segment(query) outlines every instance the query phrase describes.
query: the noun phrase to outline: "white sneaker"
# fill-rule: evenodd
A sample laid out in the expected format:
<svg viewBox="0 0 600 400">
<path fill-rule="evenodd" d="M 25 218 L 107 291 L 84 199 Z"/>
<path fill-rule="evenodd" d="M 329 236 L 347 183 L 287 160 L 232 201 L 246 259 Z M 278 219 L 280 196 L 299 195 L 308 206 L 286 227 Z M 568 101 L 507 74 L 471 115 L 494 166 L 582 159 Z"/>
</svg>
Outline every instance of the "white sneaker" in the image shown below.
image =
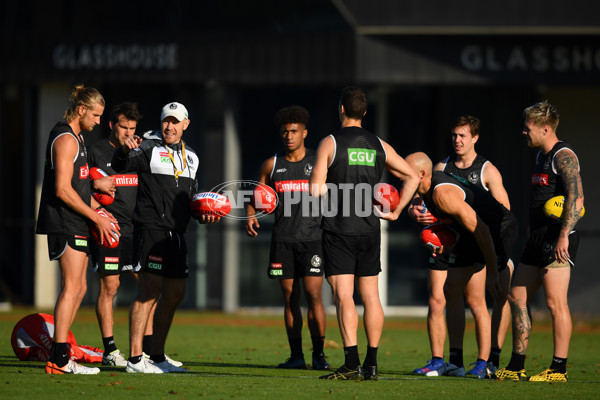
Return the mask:
<svg viewBox="0 0 600 400">
<path fill-rule="evenodd" d="M 105 365 L 117 366 L 122 367 L 127 366 L 127 360 L 118 349 L 110 353 L 104 353 L 102 360 L 102 364 Z"/>
<path fill-rule="evenodd" d="M 48 361 L 45 370 L 46 374 L 79 374 L 94 375 L 99 373 L 101 369 L 94 367 L 87 367 L 79 364 L 73 360 L 69 360 L 67 364 L 60 368 L 53 363 L 49 362 Z"/>
<path fill-rule="evenodd" d="M 143 356 L 139 363 L 133 363 L 127 360 L 126 372 L 131 373 L 154 373 L 159 374 L 164 372 L 163 369 L 159 368 L 155 363 L 150 360 L 146 359 Z"/>
<path fill-rule="evenodd" d="M 165 373 L 187 373 L 188 371 L 187 369 L 181 368 L 172 364 L 167 360 L 164 361 L 159 363 L 154 363 L 155 366 L 159 368 Z"/>
<path fill-rule="evenodd" d="M 171 359 L 170 357 L 165 354 L 165 357 L 168 362 L 173 365 L 177 367 L 182 367 L 183 365 L 183 363 L 182 362 Z"/>
<path fill-rule="evenodd" d="M 177 367 L 182 367 L 183 365 L 183 363 L 182 362 L 171 359 L 168 355 L 165 354 L 165 357 L 168 362 L 173 365 Z M 147 359 L 150 359 L 150 355 L 143 353 L 143 357 Z"/>
</svg>

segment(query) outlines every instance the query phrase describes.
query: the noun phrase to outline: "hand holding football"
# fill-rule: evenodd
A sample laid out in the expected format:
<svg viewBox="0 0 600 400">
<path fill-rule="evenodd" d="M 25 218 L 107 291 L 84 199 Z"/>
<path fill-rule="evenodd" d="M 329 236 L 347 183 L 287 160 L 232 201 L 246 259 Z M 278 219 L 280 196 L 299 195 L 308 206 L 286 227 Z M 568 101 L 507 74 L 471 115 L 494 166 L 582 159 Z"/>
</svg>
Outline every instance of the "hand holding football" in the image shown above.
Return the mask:
<svg viewBox="0 0 600 400">
<path fill-rule="evenodd" d="M 111 235 L 111 239 L 109 243 L 106 239 L 102 244 L 100 234 L 98 230 L 94 224 L 90 224 L 90 231 L 91 235 L 95 242 L 104 247 L 109 248 L 114 248 L 118 246 L 119 242 L 118 235 Z M 104 210 L 95 210 L 98 214 L 104 217 L 109 217 Z M 111 222 L 112 229 L 113 227 L 115 234 L 117 231 L 117 227 Z"/>
<path fill-rule="evenodd" d="M 436 249 L 442 246 L 447 248 L 455 244 L 457 238 L 456 234 L 450 227 L 445 224 L 441 223 L 435 223 L 426 227 L 421 231 L 420 236 L 421 242 L 426 246 L 431 248 Z"/>
<path fill-rule="evenodd" d="M 375 205 L 380 207 L 383 212 L 390 212 L 395 210 L 398 205 L 400 201 L 400 195 L 397 189 L 393 186 L 389 184 L 385 183 L 379 183 L 375 185 L 374 192 L 374 199 Z"/>
<path fill-rule="evenodd" d="M 202 192 L 194 195 L 191 200 L 190 203 L 191 210 L 193 214 L 199 217 L 206 215 L 212 215 L 216 217 L 223 217 L 229 214 L 231 210 L 231 202 L 227 197 L 219 193 L 211 192 Z"/>
<path fill-rule="evenodd" d="M 106 206 L 112 204 L 114 200 L 114 193 L 110 194 L 103 193 L 99 192 L 92 192 L 92 195 L 96 201 L 98 201 L 101 205 Z M 110 176 L 101 169 L 96 167 L 92 167 L 89 172 L 90 180 L 93 181 L 105 177 Z"/>
</svg>

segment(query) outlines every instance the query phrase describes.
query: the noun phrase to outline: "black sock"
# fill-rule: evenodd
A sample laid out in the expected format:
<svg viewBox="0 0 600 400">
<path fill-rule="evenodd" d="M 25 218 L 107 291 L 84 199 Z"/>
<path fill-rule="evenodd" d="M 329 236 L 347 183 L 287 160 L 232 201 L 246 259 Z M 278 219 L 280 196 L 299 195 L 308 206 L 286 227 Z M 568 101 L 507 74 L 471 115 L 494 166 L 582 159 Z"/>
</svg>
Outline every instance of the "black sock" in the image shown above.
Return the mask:
<svg viewBox="0 0 600 400">
<path fill-rule="evenodd" d="M 52 342 L 48 359 L 48 362 L 55 363 L 55 344 L 56 343 Z"/>
<path fill-rule="evenodd" d="M 317 356 L 317 357 L 323 354 L 324 346 L 324 336 L 311 336 L 312 343 L 313 347 L 313 356 Z"/>
<path fill-rule="evenodd" d="M 561 373 L 565 373 L 566 371 L 567 358 L 561 358 L 554 356 L 553 357 L 552 362 L 550 368 L 551 369 Z"/>
<path fill-rule="evenodd" d="M 363 366 L 368 367 L 373 366 L 377 366 L 377 355 L 378 347 L 373 347 L 367 346 L 367 351 Z"/>
<path fill-rule="evenodd" d="M 103 337 L 102 340 L 104 345 L 105 353 L 111 353 L 117 349 L 113 336 L 109 336 L 111 337 Z"/>
<path fill-rule="evenodd" d="M 144 335 L 142 345 L 143 353 L 147 354 L 148 355 L 152 354 L 152 340 L 153 336 L 151 335 Z"/>
<path fill-rule="evenodd" d="M 519 371 L 524 369 L 524 365 L 526 357 L 526 355 L 522 355 L 514 353 L 511 354 L 511 358 L 507 367 L 505 367 L 509 370 L 514 371 Z"/>
<path fill-rule="evenodd" d="M 160 363 L 166 360 L 165 354 L 163 353 L 161 354 L 151 355 L 150 358 L 154 363 Z"/>
<path fill-rule="evenodd" d="M 464 366 L 463 359 L 463 350 L 458 348 L 450 348 L 449 351 L 449 362 L 455 365 L 460 368 Z"/>
<path fill-rule="evenodd" d="M 302 349 L 302 339 L 301 337 L 299 338 L 288 338 L 288 340 L 291 352 L 291 358 L 297 358 L 304 357 Z"/>
<path fill-rule="evenodd" d="M 360 362 L 358 352 L 358 348 L 355 344 L 355 346 L 344 347 L 345 363 L 346 368 L 353 370 L 357 368 L 360 364 Z"/>
<path fill-rule="evenodd" d="M 68 362 L 70 358 L 69 354 L 68 345 L 65 341 L 65 343 L 60 343 L 56 342 L 54 343 L 55 349 L 54 362 L 58 367 L 62 367 L 66 365 Z"/>
<path fill-rule="evenodd" d="M 499 366 L 499 362 L 501 351 L 501 349 L 497 348 L 492 348 L 490 352 L 489 358 L 488 361 L 491 362 L 497 369 Z"/>
<path fill-rule="evenodd" d="M 138 356 L 130 357 L 129 356 L 128 361 L 134 364 L 136 364 L 140 362 L 143 356 L 141 355 Z"/>
</svg>

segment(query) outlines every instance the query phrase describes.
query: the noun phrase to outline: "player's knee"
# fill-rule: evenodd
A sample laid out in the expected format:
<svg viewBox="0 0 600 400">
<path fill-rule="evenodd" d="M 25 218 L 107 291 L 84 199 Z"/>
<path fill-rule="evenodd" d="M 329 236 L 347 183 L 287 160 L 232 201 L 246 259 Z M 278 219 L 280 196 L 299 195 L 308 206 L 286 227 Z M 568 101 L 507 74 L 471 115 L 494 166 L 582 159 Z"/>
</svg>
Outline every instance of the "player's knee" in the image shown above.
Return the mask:
<svg viewBox="0 0 600 400">
<path fill-rule="evenodd" d="M 549 310 L 552 315 L 557 315 L 565 313 L 568 313 L 569 311 L 568 303 L 561 299 L 548 298 L 550 299 L 547 299 L 547 306 Z"/>
<path fill-rule="evenodd" d="M 444 296 L 438 296 L 434 297 L 430 297 L 429 302 L 429 306 L 430 312 L 435 313 L 443 313 L 446 306 L 446 300 Z"/>
<path fill-rule="evenodd" d="M 308 304 L 309 302 L 309 305 L 314 305 L 322 303 L 321 291 L 320 288 L 318 289 L 309 289 L 305 292 L 306 294 L 306 298 Z"/>
<path fill-rule="evenodd" d="M 120 281 L 115 281 L 117 282 L 111 282 L 104 285 L 101 289 L 102 294 L 103 294 L 108 297 L 114 298 L 116 295 L 120 286 Z"/>
</svg>

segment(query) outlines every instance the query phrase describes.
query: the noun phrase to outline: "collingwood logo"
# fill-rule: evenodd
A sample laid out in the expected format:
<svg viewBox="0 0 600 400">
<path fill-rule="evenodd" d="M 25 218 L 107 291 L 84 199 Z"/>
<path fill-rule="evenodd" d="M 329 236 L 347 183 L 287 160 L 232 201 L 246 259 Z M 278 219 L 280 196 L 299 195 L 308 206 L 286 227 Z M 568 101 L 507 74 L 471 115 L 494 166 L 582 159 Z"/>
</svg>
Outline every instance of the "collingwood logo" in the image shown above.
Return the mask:
<svg viewBox="0 0 600 400">
<path fill-rule="evenodd" d="M 311 265 L 314 267 L 320 267 L 322 263 L 322 258 L 318 255 L 313 255 L 312 259 L 311 260 Z M 314 271 L 317 272 L 319 271 Z"/>
<path fill-rule="evenodd" d="M 476 172 L 471 172 L 468 177 L 469 182 L 473 183 L 471 184 L 476 184 L 479 180 L 479 174 Z"/>
<path fill-rule="evenodd" d="M 304 171 L 305 175 L 310 176 L 312 172 L 313 166 L 310 164 L 306 164 L 304 168 Z"/>
</svg>

